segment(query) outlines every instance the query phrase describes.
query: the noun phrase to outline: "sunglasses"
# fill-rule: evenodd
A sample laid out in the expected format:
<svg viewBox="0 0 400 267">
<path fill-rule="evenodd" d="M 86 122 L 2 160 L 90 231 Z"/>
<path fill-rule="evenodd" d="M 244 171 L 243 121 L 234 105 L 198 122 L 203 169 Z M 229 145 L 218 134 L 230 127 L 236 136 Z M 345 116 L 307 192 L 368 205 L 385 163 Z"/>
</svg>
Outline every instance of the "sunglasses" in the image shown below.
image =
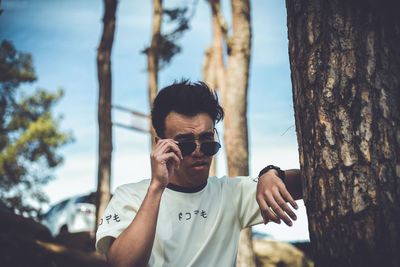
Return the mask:
<svg viewBox="0 0 400 267">
<path fill-rule="evenodd" d="M 216 154 L 219 150 L 221 147 L 220 143 L 219 143 L 215 141 L 211 141 L 209 142 L 205 142 L 200 144 L 200 150 L 204 155 L 208 156 L 212 156 Z M 182 142 L 178 143 L 178 146 L 181 151 L 183 157 L 191 154 L 197 148 L 197 144 L 196 143 L 192 141 L 193 142 Z"/>
</svg>

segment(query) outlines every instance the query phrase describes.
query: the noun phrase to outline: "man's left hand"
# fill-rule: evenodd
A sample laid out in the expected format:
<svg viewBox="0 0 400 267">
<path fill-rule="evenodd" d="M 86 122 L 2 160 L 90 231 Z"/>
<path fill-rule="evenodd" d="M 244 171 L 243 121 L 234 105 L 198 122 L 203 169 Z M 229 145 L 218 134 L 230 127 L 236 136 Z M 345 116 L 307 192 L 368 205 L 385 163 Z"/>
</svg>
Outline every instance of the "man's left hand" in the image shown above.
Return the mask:
<svg viewBox="0 0 400 267">
<path fill-rule="evenodd" d="M 277 175 L 277 170 L 269 170 L 259 178 L 257 187 L 256 198 L 265 224 L 271 220 L 279 224 L 281 219 L 289 226 L 292 226 L 293 224 L 291 220 L 296 220 L 297 218 L 295 214 L 289 206 L 287 202 L 295 209 L 299 208 L 291 195 L 288 191 L 284 183 Z"/>
</svg>

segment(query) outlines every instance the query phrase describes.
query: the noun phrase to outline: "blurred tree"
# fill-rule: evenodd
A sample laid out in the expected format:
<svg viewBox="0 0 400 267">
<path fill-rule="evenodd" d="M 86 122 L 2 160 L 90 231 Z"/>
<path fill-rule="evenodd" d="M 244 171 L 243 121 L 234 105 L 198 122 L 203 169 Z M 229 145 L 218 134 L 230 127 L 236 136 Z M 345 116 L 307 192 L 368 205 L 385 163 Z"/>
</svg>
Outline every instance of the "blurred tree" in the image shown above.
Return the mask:
<svg viewBox="0 0 400 267">
<path fill-rule="evenodd" d="M 225 22 L 221 14 L 220 5 L 220 1 L 210 1 L 210 5 L 212 12 L 212 25 L 213 31 L 212 42 L 211 46 L 206 48 L 204 61 L 203 64 L 203 81 L 213 90 L 220 86 L 218 84 L 218 78 L 222 83 L 225 78 L 224 55 L 223 51 L 224 49 L 224 38 L 227 38 L 227 27 Z M 216 176 L 216 158 L 214 155 L 210 169 L 210 176 Z"/>
<path fill-rule="evenodd" d="M 59 119 L 53 119 L 51 109 L 63 95 L 62 89 L 53 94 L 39 88 L 33 95 L 25 96 L 18 96 L 17 92 L 21 83 L 32 82 L 36 80 L 31 54 L 16 51 L 11 42 L 3 40 L 0 47 L 0 178 L 0 198 L 18 213 L 27 216 L 36 216 L 42 204 L 49 200 L 40 187 L 54 178 L 50 170 L 62 163 L 62 157 L 56 153 L 57 149 L 72 139 L 72 135 L 60 131 L 58 123 Z"/>
<path fill-rule="evenodd" d="M 228 31 L 222 15 L 219 0 L 209 0 L 212 13 L 213 39 L 211 47 L 207 49 L 203 69 L 203 74 L 210 86 L 218 88 L 221 94 L 221 100 L 225 111 L 224 128 L 224 138 L 228 167 L 228 173 L 230 177 L 249 175 L 248 146 L 247 117 L 247 94 L 251 48 L 251 41 L 250 4 L 249 0 L 231 0 L 232 14 L 232 36 L 228 36 Z M 255 256 L 252 244 L 252 230 L 249 228 L 242 231 L 240 239 L 238 257 L 237 262 L 238 266 L 255 266 Z M 225 68 L 224 59 L 224 40 L 226 45 L 227 65 Z"/>
<path fill-rule="evenodd" d="M 151 43 L 150 47 L 145 50 L 145 52 L 147 55 L 147 63 L 148 61 L 147 69 L 149 77 L 148 78 L 148 87 L 150 110 L 152 110 L 153 102 L 157 94 L 158 88 L 158 80 L 159 62 L 159 58 L 161 43 L 161 34 L 162 14 L 163 10 L 162 4 L 162 0 L 153 0 L 153 19 L 152 36 Z M 154 129 L 152 125 L 150 127 L 151 140 L 151 144 L 153 148 L 155 144 L 155 138 L 156 134 Z"/>
<path fill-rule="evenodd" d="M 379 1 L 333 1 L 313 0 L 301 1 L 287 0 L 289 50 L 296 124 L 303 181 L 303 193 L 308 216 L 311 243 L 317 266 L 400 266 L 400 73 L 400 18 L 398 14 L 398 1 L 391 0 Z"/>
<path fill-rule="evenodd" d="M 117 5 L 117 0 L 104 0 L 104 6 L 103 29 L 102 37 L 98 48 L 97 61 L 97 67 L 99 86 L 98 115 L 99 134 L 98 161 L 97 191 L 96 198 L 96 223 L 95 228 L 97 231 L 101 216 L 108 204 L 111 196 L 110 188 L 111 180 L 111 172 L 112 142 L 111 100 L 112 94 L 111 59 L 111 54 L 115 30 L 115 17 Z"/>
<path fill-rule="evenodd" d="M 149 76 L 148 80 L 149 98 L 150 109 L 152 109 L 154 98 L 156 97 L 158 90 L 158 74 L 160 70 L 169 64 L 174 55 L 175 55 L 181 51 L 181 47 L 176 42 L 189 27 L 189 18 L 193 16 L 187 16 L 188 7 L 168 9 L 163 9 L 162 0 L 153 0 L 153 20 L 152 35 L 150 47 L 146 48 L 141 52 L 147 55 L 147 69 Z M 166 34 L 161 34 L 161 29 L 163 17 L 163 14 L 166 15 L 167 23 L 173 23 L 178 25 L 170 32 Z M 155 144 L 155 138 L 156 134 L 154 129 L 151 125 L 151 140 L 152 148 Z M 194 6 L 192 10 L 196 10 Z"/>
</svg>

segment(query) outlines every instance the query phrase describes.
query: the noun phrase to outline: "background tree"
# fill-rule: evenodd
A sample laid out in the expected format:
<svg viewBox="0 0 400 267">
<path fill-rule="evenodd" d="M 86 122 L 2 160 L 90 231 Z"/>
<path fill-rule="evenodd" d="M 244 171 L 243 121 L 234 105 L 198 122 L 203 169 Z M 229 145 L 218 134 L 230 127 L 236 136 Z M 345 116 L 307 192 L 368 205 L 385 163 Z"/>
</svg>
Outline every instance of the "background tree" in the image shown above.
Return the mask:
<svg viewBox="0 0 400 267">
<path fill-rule="evenodd" d="M 212 25 L 213 33 L 211 46 L 206 48 L 204 60 L 203 65 L 203 80 L 213 91 L 218 87 L 218 77 L 222 83 L 225 78 L 225 67 L 223 63 L 224 57 L 223 50 L 224 52 L 224 37 L 226 37 L 227 32 L 227 28 L 226 23 L 222 17 L 221 10 L 220 1 L 213 1 L 209 1 L 211 9 L 212 19 Z M 210 170 L 210 176 L 216 176 L 216 158 L 214 155 L 212 162 Z"/>
<path fill-rule="evenodd" d="M 250 4 L 248 0 L 231 0 L 232 12 L 232 36 L 228 36 L 226 24 L 225 24 L 221 13 L 219 0 L 209 0 L 212 12 L 213 37 L 212 46 L 207 51 L 203 68 L 203 73 L 205 73 L 209 83 L 219 89 L 222 103 L 225 112 L 224 127 L 224 138 L 228 167 L 228 175 L 231 177 L 249 175 L 248 143 L 247 120 L 247 94 L 251 48 L 251 41 Z M 252 234 L 251 227 L 242 231 L 240 239 L 238 257 L 237 262 L 238 266 L 255 266 L 255 256 L 252 244 Z M 227 50 L 227 66 L 224 65 L 224 39 Z"/>
<path fill-rule="evenodd" d="M 98 174 L 97 183 L 96 206 L 96 229 L 99 224 L 101 216 L 108 204 L 110 199 L 111 168 L 112 146 L 112 133 L 111 110 L 112 85 L 111 72 L 111 54 L 114 37 L 115 27 L 115 16 L 117 5 L 117 0 L 104 0 L 104 6 L 103 29 L 102 37 L 98 48 L 97 61 L 97 69 L 99 85 L 98 117 L 99 133 L 99 143 Z"/>
<path fill-rule="evenodd" d="M 145 52 L 147 55 L 147 69 L 149 77 L 148 78 L 148 85 L 149 99 L 150 111 L 152 108 L 153 102 L 157 94 L 158 88 L 158 81 L 159 61 L 159 57 L 161 41 L 161 33 L 162 15 L 163 9 L 162 4 L 162 0 L 153 0 L 153 18 L 152 37 L 150 46 Z M 155 144 L 155 138 L 156 134 L 154 129 L 152 125 L 150 127 L 151 140 L 152 148 Z"/>
<path fill-rule="evenodd" d="M 40 187 L 54 178 L 51 170 L 61 164 L 63 159 L 56 151 L 71 139 L 71 134 L 61 132 L 58 125 L 59 119 L 53 118 L 51 111 L 53 107 L 63 95 L 61 88 L 57 93 L 47 93 L 44 89 L 39 89 L 32 95 L 17 95 L 21 83 L 34 82 L 36 78 L 31 55 L 16 51 L 12 43 L 3 40 L 0 47 L 0 178 L 0 198 L 18 213 L 27 216 L 36 216 L 42 204 L 48 202 L 48 199 Z"/>
<path fill-rule="evenodd" d="M 189 24 L 190 18 L 194 15 L 187 16 L 188 7 L 164 9 L 162 4 L 162 0 L 153 0 L 153 16 L 152 35 L 150 47 L 146 48 L 141 52 L 147 55 L 148 86 L 150 111 L 152 109 L 153 103 L 158 91 L 158 74 L 160 70 L 169 64 L 174 55 L 178 54 L 181 50 L 181 47 L 176 43 L 185 31 L 189 29 Z M 176 24 L 175 28 L 170 32 L 166 34 L 162 34 L 161 32 L 163 17 L 166 18 L 167 22 Z M 155 144 L 155 138 L 156 134 L 154 129 L 151 125 L 150 131 L 152 148 Z M 192 9 L 194 12 L 196 3 L 195 1 Z"/>
<path fill-rule="evenodd" d="M 319 0 L 297 1 L 287 0 L 289 48 L 296 124 L 300 155 L 300 163 L 303 177 L 304 199 L 307 210 L 311 243 L 318 266 L 400 266 L 400 184 L 400 53 L 400 18 L 397 13 L 398 1 L 327 1 Z"/>
</svg>

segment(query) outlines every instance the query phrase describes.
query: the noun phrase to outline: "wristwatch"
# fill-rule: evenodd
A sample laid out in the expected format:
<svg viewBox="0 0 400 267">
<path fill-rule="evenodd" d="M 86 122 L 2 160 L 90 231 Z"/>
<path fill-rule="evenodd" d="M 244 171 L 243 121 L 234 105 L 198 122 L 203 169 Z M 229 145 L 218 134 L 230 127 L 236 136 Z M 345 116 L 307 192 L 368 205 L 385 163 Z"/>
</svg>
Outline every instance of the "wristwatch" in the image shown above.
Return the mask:
<svg viewBox="0 0 400 267">
<path fill-rule="evenodd" d="M 272 169 L 276 170 L 278 173 L 278 177 L 284 181 L 285 181 L 286 175 L 285 177 L 285 172 L 278 167 L 273 165 L 269 165 L 267 166 L 261 170 L 258 176 L 258 178 L 259 178 L 268 171 Z"/>
</svg>

